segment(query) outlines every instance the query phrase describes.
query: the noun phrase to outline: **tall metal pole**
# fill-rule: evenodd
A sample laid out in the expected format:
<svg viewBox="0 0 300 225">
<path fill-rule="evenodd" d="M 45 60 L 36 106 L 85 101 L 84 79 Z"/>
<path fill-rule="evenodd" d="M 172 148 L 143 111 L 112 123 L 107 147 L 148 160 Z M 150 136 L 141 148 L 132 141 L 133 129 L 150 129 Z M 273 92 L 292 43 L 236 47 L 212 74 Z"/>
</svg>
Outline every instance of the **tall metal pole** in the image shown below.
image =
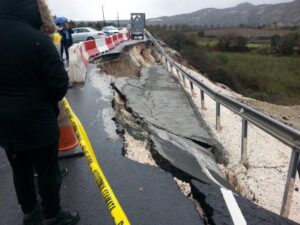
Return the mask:
<svg viewBox="0 0 300 225">
<path fill-rule="evenodd" d="M 119 18 L 119 13 L 117 11 L 117 17 L 118 29 L 120 27 Z"/>
<path fill-rule="evenodd" d="M 106 23 L 105 22 L 104 9 L 103 5 L 102 4 L 102 8 L 103 22 L 104 27 Z"/>
</svg>

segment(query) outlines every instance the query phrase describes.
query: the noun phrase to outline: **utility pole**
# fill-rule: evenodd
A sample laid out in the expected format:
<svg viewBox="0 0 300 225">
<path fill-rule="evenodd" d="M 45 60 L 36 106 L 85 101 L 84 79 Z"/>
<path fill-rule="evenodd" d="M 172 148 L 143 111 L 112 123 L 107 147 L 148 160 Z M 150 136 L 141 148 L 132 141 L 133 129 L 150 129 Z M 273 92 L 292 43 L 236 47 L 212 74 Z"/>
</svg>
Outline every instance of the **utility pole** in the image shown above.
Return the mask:
<svg viewBox="0 0 300 225">
<path fill-rule="evenodd" d="M 119 13 L 117 11 L 117 18 L 118 28 L 120 28 L 119 17 Z"/>
<path fill-rule="evenodd" d="M 104 9 L 103 5 L 102 4 L 102 8 L 103 22 L 103 27 L 104 27 L 106 23 L 105 22 Z"/>
</svg>

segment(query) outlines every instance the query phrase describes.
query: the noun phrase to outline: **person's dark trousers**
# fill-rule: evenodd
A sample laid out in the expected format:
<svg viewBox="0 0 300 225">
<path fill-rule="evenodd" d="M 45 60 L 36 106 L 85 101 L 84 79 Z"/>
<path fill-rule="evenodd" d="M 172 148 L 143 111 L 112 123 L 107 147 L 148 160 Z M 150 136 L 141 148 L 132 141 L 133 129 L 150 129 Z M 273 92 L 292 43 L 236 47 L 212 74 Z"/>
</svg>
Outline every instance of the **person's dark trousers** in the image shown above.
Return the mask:
<svg viewBox="0 0 300 225">
<path fill-rule="evenodd" d="M 298 167 L 298 174 L 300 178 L 300 160 L 299 158 Z"/>
<path fill-rule="evenodd" d="M 63 61 L 63 54 L 65 50 L 66 56 L 67 61 L 69 61 L 69 54 L 68 50 L 71 46 L 72 45 L 71 41 L 65 40 L 67 41 L 63 41 L 65 42 L 61 44 L 61 57 Z"/>
<path fill-rule="evenodd" d="M 5 150 L 13 171 L 14 183 L 18 201 L 24 214 L 30 214 L 35 208 L 37 203 L 37 199 L 34 181 L 34 171 L 38 172 L 38 189 L 41 199 L 41 203 L 44 216 L 46 219 L 55 217 L 60 212 L 60 197 L 61 177 L 58 162 L 58 142 L 42 149 L 23 151 L 17 151 L 11 147 L 6 147 Z"/>
</svg>

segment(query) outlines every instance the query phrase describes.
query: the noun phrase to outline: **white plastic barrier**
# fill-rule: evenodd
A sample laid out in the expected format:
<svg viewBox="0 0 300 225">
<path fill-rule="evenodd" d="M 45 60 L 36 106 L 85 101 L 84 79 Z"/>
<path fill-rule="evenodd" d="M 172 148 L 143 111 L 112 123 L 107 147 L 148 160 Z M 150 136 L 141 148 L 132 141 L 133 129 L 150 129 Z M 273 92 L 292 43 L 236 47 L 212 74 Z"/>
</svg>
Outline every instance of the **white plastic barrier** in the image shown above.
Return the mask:
<svg viewBox="0 0 300 225">
<path fill-rule="evenodd" d="M 96 40 L 96 45 L 100 53 L 103 53 L 108 51 L 109 49 L 106 43 L 105 38 L 101 38 Z"/>
<path fill-rule="evenodd" d="M 83 63 L 79 49 L 81 47 L 80 44 L 73 44 L 69 49 L 69 72 L 68 70 L 69 80 L 71 82 L 85 82 L 86 74 L 87 73 L 85 64 Z"/>
</svg>

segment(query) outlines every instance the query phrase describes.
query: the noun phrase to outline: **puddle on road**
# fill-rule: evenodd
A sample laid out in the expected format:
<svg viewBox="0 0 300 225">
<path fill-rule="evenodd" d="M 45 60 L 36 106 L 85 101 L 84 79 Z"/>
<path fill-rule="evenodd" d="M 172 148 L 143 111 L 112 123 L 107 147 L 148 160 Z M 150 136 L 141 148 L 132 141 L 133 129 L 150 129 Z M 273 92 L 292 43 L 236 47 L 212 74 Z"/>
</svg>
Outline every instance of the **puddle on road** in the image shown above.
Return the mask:
<svg viewBox="0 0 300 225">
<path fill-rule="evenodd" d="M 113 141 L 118 141 L 120 138 L 117 133 L 116 130 L 116 125 L 113 119 L 115 116 L 115 112 L 112 107 L 110 103 L 111 103 L 114 97 L 113 96 L 113 91 L 111 87 L 111 84 L 112 80 L 111 76 L 101 73 L 99 69 L 96 69 L 91 72 L 91 78 L 90 78 L 92 86 L 97 89 L 100 93 L 99 99 L 95 99 L 96 103 L 99 103 L 99 101 L 103 101 L 109 103 L 110 106 L 101 109 L 98 113 L 96 121 L 94 121 L 92 125 L 97 122 L 97 121 L 102 120 L 105 132 L 107 135 L 108 139 L 112 140 Z"/>
<path fill-rule="evenodd" d="M 99 70 L 96 70 L 97 74 L 93 76 L 91 76 L 91 82 L 93 87 L 100 91 L 101 95 L 100 99 L 106 102 L 111 102 L 113 99 L 113 92 L 111 86 L 111 84 L 112 80 L 110 76 L 104 74 L 99 72 Z"/>
<path fill-rule="evenodd" d="M 108 138 L 114 141 L 116 141 L 120 139 L 119 135 L 116 132 L 117 127 L 116 126 L 115 122 L 111 119 L 115 117 L 115 111 L 110 107 L 103 109 L 101 115 L 105 131 L 108 136 Z"/>
</svg>

